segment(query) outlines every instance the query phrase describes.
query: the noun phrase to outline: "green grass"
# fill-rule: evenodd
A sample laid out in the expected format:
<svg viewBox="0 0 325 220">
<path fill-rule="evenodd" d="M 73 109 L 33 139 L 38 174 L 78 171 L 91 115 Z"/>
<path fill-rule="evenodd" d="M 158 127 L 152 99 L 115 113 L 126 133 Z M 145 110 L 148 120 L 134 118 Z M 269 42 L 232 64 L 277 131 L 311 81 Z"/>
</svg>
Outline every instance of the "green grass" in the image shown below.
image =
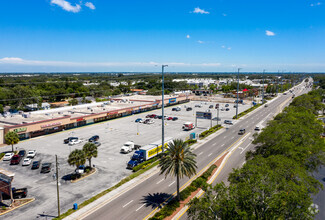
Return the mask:
<svg viewBox="0 0 325 220">
<path fill-rule="evenodd" d="M 203 139 L 214 133 L 222 128 L 222 127 L 221 125 L 217 125 L 203 132 L 199 135 L 200 139 Z"/>
<path fill-rule="evenodd" d="M 238 114 L 238 118 L 237 119 L 238 119 L 243 116 L 247 114 L 252 111 L 261 106 L 261 104 L 256 104 L 256 105 L 246 110 L 245 111 Z M 236 115 L 235 117 L 234 115 L 233 119 L 236 119 Z"/>
</svg>

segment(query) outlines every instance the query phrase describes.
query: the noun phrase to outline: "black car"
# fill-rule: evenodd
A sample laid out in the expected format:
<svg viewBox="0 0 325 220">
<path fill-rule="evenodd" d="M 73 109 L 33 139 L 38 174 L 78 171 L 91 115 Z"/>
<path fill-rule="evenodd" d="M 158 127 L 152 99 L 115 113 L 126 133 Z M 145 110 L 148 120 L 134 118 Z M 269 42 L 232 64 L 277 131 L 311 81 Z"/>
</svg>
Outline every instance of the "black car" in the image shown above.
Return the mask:
<svg viewBox="0 0 325 220">
<path fill-rule="evenodd" d="M 174 121 L 178 120 L 178 117 L 174 117 L 173 116 L 172 121 Z"/>
<path fill-rule="evenodd" d="M 96 141 L 92 143 L 95 144 L 98 148 L 101 144 L 101 143 Z"/>
<path fill-rule="evenodd" d="M 229 111 L 231 109 L 227 108 L 226 107 L 226 111 Z"/>
<path fill-rule="evenodd" d="M 160 115 L 156 117 L 159 119 L 162 119 L 162 116 Z"/>
<path fill-rule="evenodd" d="M 94 142 L 99 140 L 99 136 L 97 135 L 92 136 L 91 139 L 90 137 L 88 141 L 90 142 Z"/>
<path fill-rule="evenodd" d="M 192 111 L 192 109 L 193 108 L 190 107 L 186 108 L 186 111 Z"/>
<path fill-rule="evenodd" d="M 31 168 L 32 169 L 38 169 L 40 165 L 41 162 L 39 161 L 33 161 Z"/>
<path fill-rule="evenodd" d="M 172 111 L 177 111 L 177 109 L 176 108 L 172 108 Z"/>
<path fill-rule="evenodd" d="M 64 139 L 64 144 L 68 144 L 70 141 L 75 139 L 78 140 L 78 137 L 69 137 L 66 139 Z"/>
<path fill-rule="evenodd" d="M 18 156 L 19 154 L 22 159 L 26 154 L 26 151 L 25 150 L 21 150 L 18 152 Z"/>
<path fill-rule="evenodd" d="M 213 108 L 213 105 L 210 105 L 209 108 Z"/>
<path fill-rule="evenodd" d="M 46 173 L 50 172 L 52 167 L 52 163 L 43 163 L 41 169 L 41 173 Z"/>
</svg>

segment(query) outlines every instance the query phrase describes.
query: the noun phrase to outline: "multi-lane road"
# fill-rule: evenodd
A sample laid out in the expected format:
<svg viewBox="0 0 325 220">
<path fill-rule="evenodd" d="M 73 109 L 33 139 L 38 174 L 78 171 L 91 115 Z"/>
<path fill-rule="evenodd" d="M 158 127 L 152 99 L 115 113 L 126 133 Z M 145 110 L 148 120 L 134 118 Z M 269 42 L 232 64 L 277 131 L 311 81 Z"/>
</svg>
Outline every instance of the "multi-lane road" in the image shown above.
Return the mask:
<svg viewBox="0 0 325 220">
<path fill-rule="evenodd" d="M 256 126 L 265 126 L 266 122 L 271 119 L 285 107 L 289 104 L 293 96 L 289 93 L 286 95 L 281 95 L 277 98 L 269 103 L 267 107 L 261 107 L 251 114 L 237 121 L 230 127 L 204 143 L 193 151 L 197 156 L 198 173 L 203 169 L 209 166 L 210 162 L 232 147 L 236 147 L 232 154 L 228 159 L 226 164 L 215 180 L 216 183 L 227 179 L 228 174 L 231 172 L 232 168 L 241 166 L 245 161 L 245 153 L 254 146 L 251 145 L 252 135 Z M 145 219 L 164 201 L 176 192 L 176 185 L 175 178 L 171 177 L 166 177 L 157 172 L 144 181 L 136 185 L 131 189 L 123 193 L 113 200 L 102 204 L 91 210 L 77 217 L 79 219 L 96 219 L 101 220 L 114 219 Z M 307 92 L 303 84 L 299 84 L 293 91 L 297 96 Z M 180 180 L 180 186 L 184 186 L 189 181 L 188 177 Z M 246 135 L 238 135 L 238 131 L 244 127 L 246 130 Z M 186 213 L 179 218 L 186 219 Z"/>
</svg>

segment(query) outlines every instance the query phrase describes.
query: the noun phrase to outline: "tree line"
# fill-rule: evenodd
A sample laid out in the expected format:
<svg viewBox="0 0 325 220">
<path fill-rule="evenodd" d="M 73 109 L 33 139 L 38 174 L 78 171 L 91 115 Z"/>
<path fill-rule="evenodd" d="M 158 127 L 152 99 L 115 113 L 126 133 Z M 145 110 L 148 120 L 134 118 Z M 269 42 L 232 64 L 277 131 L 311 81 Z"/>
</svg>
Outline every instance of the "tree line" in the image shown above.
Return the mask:
<svg viewBox="0 0 325 220">
<path fill-rule="evenodd" d="M 317 119 L 318 111 L 323 110 L 322 98 L 324 95 L 324 90 L 315 90 L 304 95 L 298 97 L 294 99 L 290 106 L 286 107 L 283 112 L 277 115 L 259 135 L 255 135 L 254 143 L 256 147 L 254 151 L 247 152 L 246 157 L 247 162 L 242 168 L 234 169 L 228 178 L 229 186 L 227 186 L 223 183 L 219 183 L 214 187 L 205 188 L 206 192 L 200 199 L 195 199 L 190 202 L 191 207 L 188 212 L 190 219 L 214 219 L 218 218 L 223 219 L 313 219 L 316 212 L 311 205 L 312 201 L 311 194 L 317 194 L 323 185 L 313 177 L 313 173 L 325 164 L 325 148 L 324 139 L 320 137 L 324 130 L 322 123 Z"/>
</svg>

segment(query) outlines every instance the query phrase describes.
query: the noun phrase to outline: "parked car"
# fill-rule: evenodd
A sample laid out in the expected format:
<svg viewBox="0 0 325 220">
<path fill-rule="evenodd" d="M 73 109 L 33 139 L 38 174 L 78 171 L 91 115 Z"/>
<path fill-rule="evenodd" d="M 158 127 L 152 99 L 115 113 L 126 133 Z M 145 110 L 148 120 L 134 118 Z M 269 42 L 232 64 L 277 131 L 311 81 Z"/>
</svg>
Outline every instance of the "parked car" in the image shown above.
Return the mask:
<svg viewBox="0 0 325 220">
<path fill-rule="evenodd" d="M 174 118 L 172 117 L 168 117 L 167 120 L 172 120 Z"/>
<path fill-rule="evenodd" d="M 176 107 L 176 111 L 181 111 L 181 108 L 180 107 Z"/>
<path fill-rule="evenodd" d="M 23 161 L 22 166 L 29 166 L 31 164 L 32 160 L 31 158 L 25 158 Z"/>
<path fill-rule="evenodd" d="M 176 111 L 176 108 L 172 108 L 172 111 Z"/>
<path fill-rule="evenodd" d="M 173 117 L 172 121 L 173 120 L 174 121 L 178 120 L 178 117 Z"/>
<path fill-rule="evenodd" d="M 72 140 L 77 139 L 79 138 L 77 137 L 69 137 L 66 139 L 64 139 L 64 143 L 67 144 Z"/>
<path fill-rule="evenodd" d="M 229 111 L 231 109 L 227 108 L 226 107 L 226 111 Z"/>
<path fill-rule="evenodd" d="M 82 142 L 80 139 L 74 139 L 70 141 L 69 144 L 69 145 L 73 145 L 78 144 Z"/>
<path fill-rule="evenodd" d="M 265 104 L 264 107 L 268 107 L 268 104 Z"/>
<path fill-rule="evenodd" d="M 41 169 L 41 173 L 46 173 L 50 172 L 52 167 L 52 163 L 43 163 Z"/>
<path fill-rule="evenodd" d="M 99 140 L 99 136 L 97 135 L 92 136 L 91 139 L 90 137 L 88 141 L 90 142 L 94 142 Z"/>
<path fill-rule="evenodd" d="M 213 105 L 209 105 L 209 108 L 213 108 Z"/>
<path fill-rule="evenodd" d="M 13 187 L 12 190 L 13 199 L 19 199 L 27 197 L 28 192 L 27 188 L 23 188 L 17 189 Z M 4 200 L 8 200 L 10 199 L 10 195 L 8 195 L 4 193 L 2 195 Z"/>
<path fill-rule="evenodd" d="M 79 167 L 75 169 L 75 172 L 81 174 L 83 174 L 85 170 L 85 165 L 80 165 Z"/>
<path fill-rule="evenodd" d="M 225 107 L 229 107 L 229 104 L 226 104 Z"/>
<path fill-rule="evenodd" d="M 221 118 L 219 117 L 215 117 L 213 118 L 212 119 L 212 120 L 217 121 L 221 121 Z"/>
<path fill-rule="evenodd" d="M 147 124 L 153 124 L 155 122 L 151 119 L 147 119 L 142 123 Z"/>
<path fill-rule="evenodd" d="M 19 164 L 21 160 L 21 156 L 17 154 L 18 155 L 14 155 L 11 160 L 10 163 L 11 165 L 15 165 Z"/>
<path fill-rule="evenodd" d="M 150 118 L 151 117 L 150 113 L 149 115 L 146 115 L 146 118 Z"/>
<path fill-rule="evenodd" d="M 25 150 L 21 150 L 18 152 L 18 156 L 19 154 L 22 158 L 26 155 L 26 151 Z"/>
<path fill-rule="evenodd" d="M 225 111 L 225 109 L 223 107 L 219 110 L 224 111 Z"/>
<path fill-rule="evenodd" d="M 34 158 L 35 157 L 37 152 L 35 151 L 37 150 L 30 150 L 29 152 L 28 150 L 27 158 Z"/>
<path fill-rule="evenodd" d="M 191 107 L 187 107 L 186 110 L 187 111 L 192 111 L 192 108 Z"/>
<path fill-rule="evenodd" d="M 14 153 L 12 152 L 8 152 L 10 153 L 6 153 L 3 158 L 3 161 L 7 161 L 11 160 L 14 155 Z"/>
<path fill-rule="evenodd" d="M 236 104 L 232 107 L 237 108 L 237 104 Z"/>
<path fill-rule="evenodd" d="M 210 109 L 207 109 L 206 112 L 210 112 Z"/>
<path fill-rule="evenodd" d="M 138 118 L 134 121 L 137 123 L 142 123 L 143 121 L 143 119 L 142 118 Z"/>
<path fill-rule="evenodd" d="M 230 120 L 226 120 L 225 119 L 224 124 L 228 124 L 232 125 L 234 123 Z"/>
<path fill-rule="evenodd" d="M 202 104 L 196 104 L 195 107 L 201 108 L 202 106 Z"/>
<path fill-rule="evenodd" d="M 38 169 L 40 165 L 41 161 L 33 161 L 31 169 Z"/>
<path fill-rule="evenodd" d="M 246 134 L 244 133 L 246 132 L 245 129 L 240 129 L 238 133 L 240 135 Z"/>
<path fill-rule="evenodd" d="M 159 119 L 162 119 L 162 116 L 160 115 L 156 117 Z"/>
</svg>

